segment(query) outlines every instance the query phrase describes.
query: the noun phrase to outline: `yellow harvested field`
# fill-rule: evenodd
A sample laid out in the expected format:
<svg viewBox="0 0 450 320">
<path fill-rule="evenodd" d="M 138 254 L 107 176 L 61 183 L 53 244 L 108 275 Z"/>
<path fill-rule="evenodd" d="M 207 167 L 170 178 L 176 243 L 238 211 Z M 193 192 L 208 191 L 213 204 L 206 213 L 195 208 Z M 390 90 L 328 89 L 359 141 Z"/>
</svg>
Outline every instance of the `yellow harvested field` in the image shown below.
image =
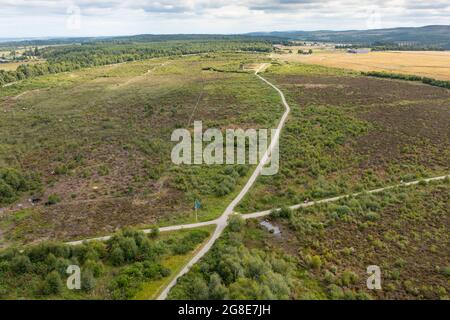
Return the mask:
<svg viewBox="0 0 450 320">
<path fill-rule="evenodd" d="M 375 52 L 357 54 L 353 54 L 340 50 L 335 50 L 315 52 L 311 55 L 304 55 L 298 54 L 293 50 L 293 54 L 273 54 L 272 57 L 285 61 L 308 63 L 332 67 L 348 69 L 359 71 L 382 71 L 394 73 L 410 74 L 428 77 L 443 80 L 450 80 L 450 51 L 397 51 Z"/>
<path fill-rule="evenodd" d="M 18 69 L 16 68 L 23 64 L 32 64 L 41 63 L 44 61 L 42 60 L 35 60 L 35 61 L 17 62 L 0 63 L 0 70 L 11 71 Z"/>
<path fill-rule="evenodd" d="M 11 71 L 12 71 L 16 70 L 18 66 L 19 66 L 24 63 L 22 62 L 10 62 L 6 63 L 0 63 L 0 70 Z"/>
</svg>

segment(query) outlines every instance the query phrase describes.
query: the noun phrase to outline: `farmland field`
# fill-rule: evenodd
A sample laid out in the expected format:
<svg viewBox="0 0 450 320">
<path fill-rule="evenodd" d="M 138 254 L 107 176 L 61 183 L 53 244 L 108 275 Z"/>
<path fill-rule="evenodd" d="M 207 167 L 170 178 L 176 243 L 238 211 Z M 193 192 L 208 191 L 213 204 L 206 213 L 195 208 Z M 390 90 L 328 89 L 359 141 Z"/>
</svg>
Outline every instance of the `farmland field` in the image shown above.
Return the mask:
<svg viewBox="0 0 450 320">
<path fill-rule="evenodd" d="M 450 80 L 450 51 L 400 51 L 372 52 L 364 54 L 350 54 L 340 50 L 322 50 L 313 48 L 314 52 L 312 55 L 303 55 L 297 54 L 296 47 L 292 47 L 293 53 L 277 54 L 272 54 L 272 57 L 283 61 L 307 63 L 359 71 L 383 71 L 392 73 L 396 73 L 416 75 L 444 80 Z"/>
<path fill-rule="evenodd" d="M 18 69 L 16 68 L 23 64 L 31 64 L 29 65 L 41 63 L 43 61 L 37 61 L 31 60 L 33 61 L 12 62 L 4 63 L 0 63 L 0 70 L 11 71 Z"/>
</svg>

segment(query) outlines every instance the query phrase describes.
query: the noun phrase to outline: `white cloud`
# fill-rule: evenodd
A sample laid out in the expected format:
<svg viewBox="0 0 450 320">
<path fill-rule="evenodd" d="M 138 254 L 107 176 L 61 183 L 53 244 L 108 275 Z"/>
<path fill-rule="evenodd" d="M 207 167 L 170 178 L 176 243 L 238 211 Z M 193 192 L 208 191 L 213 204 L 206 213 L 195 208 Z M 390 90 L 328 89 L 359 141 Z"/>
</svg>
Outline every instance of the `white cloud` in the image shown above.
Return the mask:
<svg viewBox="0 0 450 320">
<path fill-rule="evenodd" d="M 268 30 L 363 29 L 374 26 L 380 27 L 417 26 L 429 24 L 447 24 L 450 16 L 450 0 L 435 0 L 431 1 L 411 0 L 197 0 L 74 0 L 0 0 L 0 37 L 53 36 L 83 36 L 152 33 L 235 33 Z M 81 17 L 80 29 L 72 30 L 66 28 L 67 20 L 71 18 L 66 11 L 71 6 L 80 7 Z"/>
</svg>

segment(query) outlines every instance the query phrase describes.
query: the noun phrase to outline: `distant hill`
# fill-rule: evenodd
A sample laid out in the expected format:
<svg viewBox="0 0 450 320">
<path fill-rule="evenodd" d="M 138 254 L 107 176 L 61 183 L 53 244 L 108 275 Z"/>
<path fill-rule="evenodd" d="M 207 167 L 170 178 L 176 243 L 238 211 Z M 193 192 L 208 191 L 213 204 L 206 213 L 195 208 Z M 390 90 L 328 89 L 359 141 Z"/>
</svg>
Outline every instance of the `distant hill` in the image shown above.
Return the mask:
<svg viewBox="0 0 450 320">
<path fill-rule="evenodd" d="M 245 34 L 228 35 L 214 34 L 171 34 L 167 35 L 149 34 L 126 36 L 102 37 L 80 37 L 40 38 L 22 39 L 0 38 L 0 47 L 8 47 L 42 45 L 71 44 L 77 43 L 81 44 L 104 43 L 142 43 L 164 41 L 222 41 L 226 40 L 237 41 L 265 41 L 273 43 L 287 43 L 288 40 L 297 40 L 326 42 L 343 43 L 366 46 L 381 45 L 389 44 L 394 45 L 401 43 L 410 43 L 417 47 L 430 47 L 450 50 L 450 25 L 434 25 L 434 26 L 383 29 L 365 30 L 332 31 L 328 30 L 310 31 L 291 31 L 257 32 Z"/>
<path fill-rule="evenodd" d="M 166 35 L 150 34 L 140 34 L 142 35 L 121 36 L 99 37 L 94 37 L 42 38 L 22 39 L 0 38 L 0 47 L 9 47 L 11 48 L 21 46 L 59 45 L 82 44 L 92 44 L 109 43 L 122 44 L 143 43 L 173 41 L 196 41 L 200 42 L 217 41 L 264 41 L 274 43 L 281 43 L 285 40 L 275 36 L 238 35 L 206 34 L 170 34 Z"/>
<path fill-rule="evenodd" d="M 432 25 L 430 26 L 383 29 L 361 30 L 333 31 L 326 30 L 312 31 L 297 31 L 275 32 L 256 32 L 247 34 L 254 36 L 265 36 L 278 37 L 291 40 L 318 41 L 323 42 L 346 43 L 360 45 L 389 44 L 397 44 L 407 42 L 413 43 L 419 46 L 428 46 L 439 47 L 443 49 L 450 49 L 450 25 Z"/>
</svg>

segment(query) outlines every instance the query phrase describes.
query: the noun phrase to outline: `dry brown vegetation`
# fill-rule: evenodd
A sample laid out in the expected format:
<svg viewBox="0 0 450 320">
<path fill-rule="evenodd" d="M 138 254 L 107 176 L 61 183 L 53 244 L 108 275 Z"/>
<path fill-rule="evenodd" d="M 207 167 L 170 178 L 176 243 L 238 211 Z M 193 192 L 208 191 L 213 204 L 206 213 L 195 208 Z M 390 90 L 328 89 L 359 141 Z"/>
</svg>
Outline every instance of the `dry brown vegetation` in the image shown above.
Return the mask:
<svg viewBox="0 0 450 320">
<path fill-rule="evenodd" d="M 190 57 L 179 59 L 157 59 L 97 68 L 28 80 L 22 84 L 24 88 L 17 92 L 14 87 L 8 87 L 1 101 L 0 139 L 0 163 L 5 167 L 19 168 L 23 172 L 35 172 L 41 177 L 42 189 L 25 195 L 6 210 L 0 223 L 6 241 L 26 241 L 77 238 L 107 233 L 128 225 L 145 225 L 159 223 L 178 223 L 194 220 L 192 207 L 195 197 L 203 200 L 199 218 L 205 220 L 213 218 L 219 214 L 234 190 L 229 189 L 225 195 L 218 195 L 215 190 L 220 187 L 224 178 L 232 173 L 235 190 L 246 179 L 242 176 L 235 176 L 236 171 L 220 166 L 174 166 L 170 159 L 172 131 L 177 128 L 192 128 L 189 119 L 202 119 L 204 127 L 271 127 L 282 111 L 276 93 L 263 84 L 250 73 L 230 73 L 205 70 L 208 65 L 238 69 L 241 62 L 260 58 L 254 55 L 231 54 L 223 56 L 219 54 L 202 57 Z M 28 200 L 32 194 L 42 200 L 32 208 Z M 50 197 L 56 204 L 44 206 Z M 49 79 L 60 79 L 56 83 Z M 239 169 L 243 176 L 247 172 Z"/>
<path fill-rule="evenodd" d="M 378 52 L 372 52 L 365 54 L 350 54 L 340 50 L 324 50 L 316 51 L 311 55 L 305 55 L 297 54 L 297 50 L 293 48 L 293 53 L 277 54 L 273 54 L 274 58 L 284 61 L 306 63 L 353 70 L 360 71 L 382 71 L 394 73 L 411 74 L 443 80 L 450 80 L 450 52 L 446 51 L 400 51 Z"/>
<path fill-rule="evenodd" d="M 450 111 L 450 90 L 404 81 L 380 79 L 361 76 L 330 68 L 295 64 L 288 64 L 280 66 L 273 66 L 265 75 L 285 92 L 291 106 L 291 114 L 281 137 L 280 150 L 280 174 L 273 176 L 259 178 L 256 184 L 240 205 L 239 212 L 250 212 L 303 202 L 307 199 L 319 199 L 356 191 L 372 189 L 409 180 L 449 173 L 450 141 L 449 127 Z"/>
</svg>

